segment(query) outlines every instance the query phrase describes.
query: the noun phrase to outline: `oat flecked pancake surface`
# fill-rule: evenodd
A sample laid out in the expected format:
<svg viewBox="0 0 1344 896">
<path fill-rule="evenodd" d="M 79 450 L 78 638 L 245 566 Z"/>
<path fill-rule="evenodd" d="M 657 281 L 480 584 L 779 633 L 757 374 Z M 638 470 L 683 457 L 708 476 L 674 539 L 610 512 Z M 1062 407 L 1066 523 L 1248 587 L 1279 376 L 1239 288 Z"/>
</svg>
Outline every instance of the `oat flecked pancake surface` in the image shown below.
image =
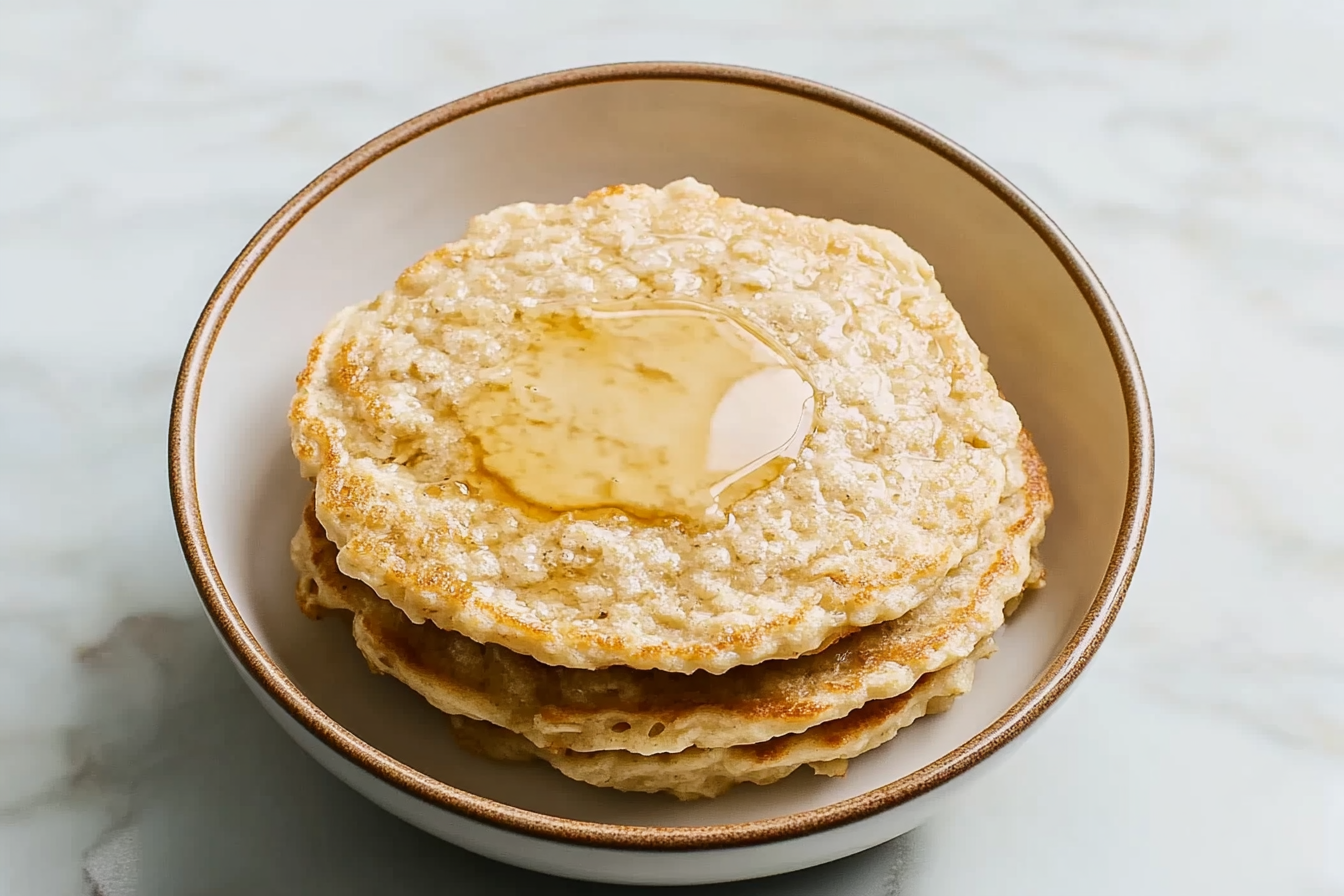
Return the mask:
<svg viewBox="0 0 1344 896">
<path fill-rule="evenodd" d="M 956 697 L 970 691 L 977 661 L 994 653 L 993 640 L 986 640 L 967 658 L 920 678 L 913 688 L 900 696 L 868 703 L 848 715 L 795 734 L 757 743 L 718 749 L 690 749 L 679 752 L 645 756 L 614 750 L 598 752 L 552 751 L 539 748 L 525 738 L 491 724 L 454 715 L 451 720 L 456 741 L 466 749 L 491 758 L 508 761 L 543 760 L 567 776 L 592 785 L 639 792 L 667 792 L 683 800 L 719 796 L 738 783 L 771 784 L 808 764 L 816 773 L 831 776 L 845 775 L 849 761 L 882 745 L 923 716 L 947 711 Z"/>
<path fill-rule="evenodd" d="M 413 623 L 362 583 L 340 573 L 336 552 L 309 505 L 290 550 L 298 575 L 297 598 L 307 614 L 316 616 L 324 609 L 353 611 L 355 641 L 373 669 L 405 682 L 441 711 L 483 720 L 519 734 L 542 749 L 615 750 L 646 754 L 754 743 L 803 730 L 854 711 L 866 703 L 903 694 L 922 676 L 963 658 L 1003 623 L 1005 606 L 1043 575 L 1032 548 L 1042 537 L 1051 499 L 1044 466 L 1024 431 L 1018 465 L 1024 467 L 1026 486 L 1004 499 L 982 531 L 981 543 L 945 580 L 926 603 L 900 619 L 861 630 L 812 655 L 733 669 L 720 675 L 703 672 L 688 674 L 614 667 L 602 670 L 576 670 L 550 666 L 496 645 L 475 643 L 463 635 Z"/>
<path fill-rule="evenodd" d="M 660 188 L 613 186 L 565 205 L 515 204 L 472 219 L 465 237 L 422 258 L 377 299 L 339 312 L 313 344 L 291 407 L 292 446 L 304 475 L 316 481 L 316 515 L 339 550 L 339 565 L 411 617 L 560 666 L 716 671 L 817 650 L 854 629 L 896 618 L 924 601 L 978 543 L 980 531 L 1004 496 L 1023 487 L 1010 459 L 1021 425 L 925 260 L 892 233 L 867 226 L 802 217 L 720 196 L 689 178 Z M 513 360 L 529 349 L 521 317 L 542 304 L 581 305 L 631 299 L 694 300 L 728 310 L 788 349 L 819 395 L 813 432 L 790 469 L 726 509 L 714 508 L 701 518 L 641 518 L 617 509 L 589 514 L 537 515 L 477 479 L 482 442 L 461 412 L 490 391 L 510 388 Z"/>
</svg>

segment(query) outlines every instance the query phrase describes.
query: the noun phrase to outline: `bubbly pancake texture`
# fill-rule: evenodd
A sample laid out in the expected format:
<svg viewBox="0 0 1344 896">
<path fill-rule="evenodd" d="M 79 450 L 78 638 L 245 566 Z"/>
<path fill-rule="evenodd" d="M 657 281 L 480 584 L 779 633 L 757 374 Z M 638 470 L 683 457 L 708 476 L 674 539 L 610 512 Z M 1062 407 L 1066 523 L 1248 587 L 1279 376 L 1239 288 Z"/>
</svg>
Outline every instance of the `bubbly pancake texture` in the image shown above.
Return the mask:
<svg viewBox="0 0 1344 896">
<path fill-rule="evenodd" d="M 1043 466 L 1024 431 L 1019 465 L 1025 467 L 1026 487 L 1005 498 L 982 530 L 981 544 L 956 567 L 925 604 L 900 619 L 859 630 L 814 655 L 739 667 L 719 675 L 702 672 L 687 674 L 613 667 L 601 670 L 576 670 L 549 666 L 496 645 L 476 643 L 462 635 L 414 623 L 362 583 L 341 574 L 334 545 L 326 537 L 310 505 L 291 545 L 291 558 L 299 574 L 296 597 L 306 613 L 316 617 L 323 610 L 351 610 L 355 641 L 373 670 L 394 676 L 443 712 L 483 720 L 516 733 L 543 750 L 619 750 L 639 754 L 678 752 L 689 747 L 718 748 L 758 742 L 801 731 L 905 692 L 922 676 L 963 659 L 1003 622 L 1005 604 L 1038 583 L 1043 573 L 1032 549 L 1042 536 L 1051 500 Z"/>
<path fill-rule="evenodd" d="M 676 753 L 643 756 L 615 750 L 592 753 L 542 750 L 524 738 L 499 727 L 458 716 L 451 718 L 456 741 L 468 750 L 490 758 L 508 761 L 543 760 L 569 777 L 592 785 L 639 792 L 667 792 L 682 800 L 720 796 L 736 784 L 748 782 L 764 785 L 783 779 L 802 766 L 809 764 L 818 775 L 844 776 L 849 761 L 884 744 L 921 717 L 949 710 L 955 698 L 971 690 L 976 661 L 995 652 L 992 641 L 985 641 L 968 658 L 921 678 L 908 693 L 889 699 L 870 702 L 849 715 L 800 732 L 763 742 L 718 749 L 690 749 Z"/>
<path fill-rule="evenodd" d="M 316 482 L 316 515 L 339 550 L 340 567 L 419 622 L 424 621 L 558 666 L 714 671 L 817 651 L 849 631 L 898 617 L 923 602 L 978 543 L 980 531 L 1003 497 L 1024 485 L 1010 460 L 1021 426 L 926 261 L 892 233 L 872 227 L 808 218 L 721 197 L 689 178 L 664 187 L 614 186 L 564 205 L 512 204 L 471 220 L 466 237 L 429 254 L 403 273 L 392 290 L 338 314 L 314 343 L 291 406 L 292 445 L 304 475 Z M 529 347 L 529 317 L 540 308 L 680 299 L 725 309 L 787 348 L 818 394 L 813 433 L 788 469 L 750 494 L 696 518 L 641 516 L 620 508 L 554 513 L 521 502 L 482 474 L 482 439 L 469 412 L 490 392 L 509 388 Z"/>
</svg>

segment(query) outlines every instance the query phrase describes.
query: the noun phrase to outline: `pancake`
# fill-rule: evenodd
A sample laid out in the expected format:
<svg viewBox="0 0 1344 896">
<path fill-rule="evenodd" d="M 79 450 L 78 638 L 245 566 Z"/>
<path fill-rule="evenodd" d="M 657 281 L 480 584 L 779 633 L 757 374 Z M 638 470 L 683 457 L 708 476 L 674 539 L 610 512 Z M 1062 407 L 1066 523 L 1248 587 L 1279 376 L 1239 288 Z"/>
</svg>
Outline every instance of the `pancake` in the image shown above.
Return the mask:
<svg viewBox="0 0 1344 896">
<path fill-rule="evenodd" d="M 293 452 L 316 487 L 316 515 L 339 551 L 341 566 L 411 618 L 559 666 L 714 672 L 817 651 L 853 630 L 897 618 L 937 593 L 945 576 L 973 552 L 1002 498 L 1024 486 L 1013 456 L 1021 424 L 925 260 L 890 231 L 748 205 L 686 178 L 664 187 L 615 186 L 563 205 L 512 204 L 475 218 L 463 239 L 434 251 L 405 271 L 387 293 L 337 314 L 312 345 L 290 409 Z M 527 418 L 515 426 L 497 412 L 536 352 L 552 344 L 534 337 L 549 313 L 586 321 L 597 308 L 628 301 L 698 303 L 728 315 L 784 351 L 815 392 L 814 424 L 785 471 L 726 506 L 662 513 L 621 503 L 571 513 L 533 500 L 491 464 L 499 446 L 571 423 L 522 393 Z M 642 458 L 641 477 L 675 465 L 652 463 L 638 444 L 607 440 L 614 455 Z M 531 452 L 529 464 L 581 462 L 584 452 Z"/>
<path fill-rule="evenodd" d="M 374 671 L 392 675 L 444 712 L 483 720 L 516 733 L 543 750 L 621 750 L 638 754 L 678 752 L 690 747 L 719 748 L 758 742 L 807 729 L 850 713 L 869 702 L 894 697 L 908 690 L 921 676 L 961 660 L 1003 623 L 1005 604 L 1039 581 L 1042 571 L 1032 549 L 1041 539 L 1052 502 L 1043 464 L 1024 432 L 1021 439 L 1025 486 L 1004 500 L 981 532 L 981 544 L 944 580 L 929 601 L 900 619 L 860 630 L 809 656 L 739 667 L 719 675 L 702 672 L 687 674 L 619 667 L 591 670 L 560 668 L 426 624 L 417 625 L 362 583 L 341 573 L 335 546 L 327 539 L 310 503 L 290 550 L 299 578 L 296 595 L 304 612 L 316 617 L 323 609 L 352 611 L 355 641 Z"/>
<path fill-rule="evenodd" d="M 682 752 L 644 756 L 613 750 L 599 752 L 551 751 L 540 749 L 524 737 L 487 723 L 456 716 L 451 720 L 456 741 L 468 751 L 507 762 L 541 759 L 569 777 L 595 786 L 650 793 L 667 792 L 682 800 L 720 796 L 736 784 L 746 782 L 764 785 L 783 779 L 802 766 L 810 765 L 816 773 L 831 776 L 845 775 L 849 761 L 884 744 L 923 716 L 948 710 L 954 699 L 970 690 L 977 660 L 994 652 L 993 640 L 987 640 L 969 657 L 919 679 L 912 689 L 897 697 L 870 702 L 846 716 L 797 733 L 758 743 L 715 749 L 689 749 Z"/>
</svg>

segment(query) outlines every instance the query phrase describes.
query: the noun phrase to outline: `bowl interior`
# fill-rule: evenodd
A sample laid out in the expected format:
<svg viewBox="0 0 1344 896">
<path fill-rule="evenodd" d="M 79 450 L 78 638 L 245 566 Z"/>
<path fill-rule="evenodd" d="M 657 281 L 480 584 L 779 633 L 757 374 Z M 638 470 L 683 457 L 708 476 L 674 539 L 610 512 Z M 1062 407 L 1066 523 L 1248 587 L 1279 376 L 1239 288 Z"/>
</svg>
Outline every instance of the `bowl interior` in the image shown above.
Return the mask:
<svg viewBox="0 0 1344 896">
<path fill-rule="evenodd" d="M 447 784 L 514 806 L 568 818 L 627 824 L 700 825 L 760 820 L 828 805 L 896 781 L 959 747 L 987 727 L 1023 696 L 1080 625 L 1107 569 L 1120 527 L 1127 489 L 1129 432 L 1120 378 L 1099 324 L 1066 267 L 1028 222 L 992 189 L 923 142 L 818 99 L 744 84 L 699 80 L 628 80 L 571 86 L 485 108 L 420 135 L 359 169 L 300 218 L 257 266 L 220 328 L 203 375 L 195 430 L 196 486 L 202 523 L 219 575 L 251 632 L 282 671 L 326 714 L 376 749 Z M 459 752 L 441 715 L 396 682 L 369 673 L 340 617 L 310 623 L 296 609 L 287 546 L 307 491 L 288 448 L 287 405 L 310 341 L 338 308 L 373 297 L 423 253 L 460 235 L 469 216 L 515 200 L 564 201 L 610 183 L 643 182 L 658 185 L 688 174 L 749 202 L 891 228 L 927 257 L 1032 433 L 1049 467 L 1057 504 L 1043 548 L 1050 584 L 1026 603 L 999 638 L 1000 653 L 981 665 L 974 691 L 943 716 L 926 719 L 853 764 L 847 778 L 829 779 L 801 773 L 771 788 L 744 786 L 720 799 L 681 804 L 667 798 L 602 791 L 569 781 L 547 767 L 499 765 Z"/>
</svg>

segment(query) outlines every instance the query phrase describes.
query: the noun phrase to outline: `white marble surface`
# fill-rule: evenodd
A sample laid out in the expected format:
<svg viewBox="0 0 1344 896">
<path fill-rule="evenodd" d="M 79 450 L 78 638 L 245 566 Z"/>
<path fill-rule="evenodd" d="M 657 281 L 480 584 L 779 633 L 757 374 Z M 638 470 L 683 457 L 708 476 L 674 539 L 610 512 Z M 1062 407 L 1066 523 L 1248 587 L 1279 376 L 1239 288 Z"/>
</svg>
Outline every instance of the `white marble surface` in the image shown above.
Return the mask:
<svg viewBox="0 0 1344 896">
<path fill-rule="evenodd" d="M 1207 0 L 898 2 L 514 2 L 254 0 L 0 0 L 0 617 L 0 892 L 14 896 L 84 893 L 93 877 L 114 894 L 351 893 L 443 893 L 515 892 L 542 884 L 437 844 L 365 805 L 302 757 L 247 698 L 208 632 L 173 535 L 164 479 L 166 416 L 174 370 L 195 315 L 227 262 L 272 210 L 325 165 L 370 136 L 427 107 L 506 79 L 566 66 L 619 59 L 698 58 L 782 69 L 856 91 L 916 115 L 979 153 L 1035 197 L 1089 255 L 1125 315 L 1146 367 L 1159 437 L 1158 492 L 1145 559 L 1111 639 L 1069 702 L 1009 766 L 950 814 L 886 849 L 804 876 L 718 892 L 962 894 L 1344 894 L 1344 223 L 1344 2 Z M 597 892 L 560 883 L 553 893 Z"/>
</svg>

